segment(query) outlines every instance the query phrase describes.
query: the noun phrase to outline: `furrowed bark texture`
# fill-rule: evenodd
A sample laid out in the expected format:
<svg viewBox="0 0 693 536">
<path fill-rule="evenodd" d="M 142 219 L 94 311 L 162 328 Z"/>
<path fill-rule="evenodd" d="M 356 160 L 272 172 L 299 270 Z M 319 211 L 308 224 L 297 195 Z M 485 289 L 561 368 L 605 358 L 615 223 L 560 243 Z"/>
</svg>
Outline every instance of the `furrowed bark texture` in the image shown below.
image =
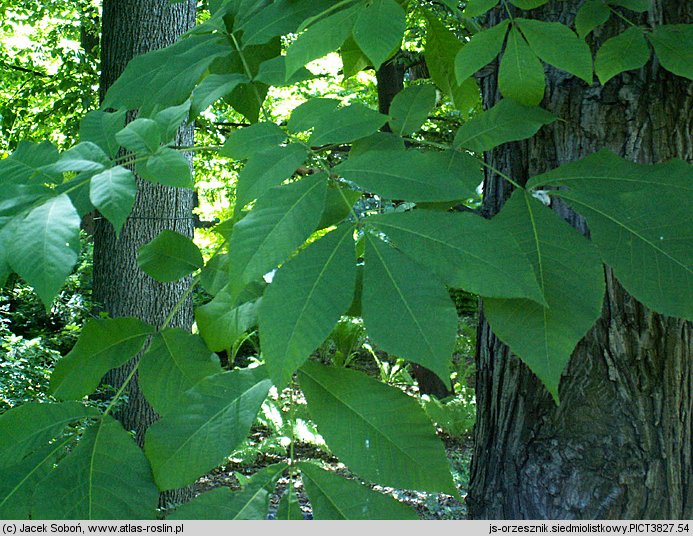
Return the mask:
<svg viewBox="0 0 693 536">
<path fill-rule="evenodd" d="M 607 292 L 601 318 L 577 347 L 560 385 L 561 406 L 556 408 L 547 392 L 528 369 L 493 334 L 483 317 L 479 328 L 476 379 L 478 417 L 468 506 L 471 518 L 523 519 L 693 519 L 693 360 L 691 323 L 655 314 L 627 294 L 609 269 L 605 271 Z M 508 144 L 486 155 L 487 162 L 520 181 L 606 147 L 628 159 L 642 163 L 660 162 L 676 157 L 692 162 L 693 87 L 691 82 L 663 70 L 655 59 L 639 70 L 618 75 L 603 87 L 596 83 L 590 86 L 566 73 L 547 67 L 547 89 L 542 105 L 565 120 L 543 128 L 531 141 Z M 637 24 L 691 23 L 693 3 L 676 0 L 656 0 L 649 12 L 641 15 L 622 11 Z M 568 0 L 523 14 L 528 17 L 571 24 L 580 2 Z M 492 174 L 486 175 L 485 215 L 496 214 L 511 191 L 508 185 Z M 615 15 L 589 39 L 594 49 L 627 26 Z M 496 73 L 481 80 L 486 108 L 499 100 Z M 584 233 L 585 222 L 565 207 L 553 208 Z M 504 15 L 498 10 L 489 15 L 493 25 Z"/>
<path fill-rule="evenodd" d="M 190 237 L 193 235 L 193 191 L 152 184 L 138 178 L 138 192 L 132 213 L 123 228 L 119 239 L 116 239 L 112 226 L 104 218 L 97 219 L 94 240 L 94 300 L 113 317 L 135 316 L 157 327 L 162 325 L 164 320 L 189 287 L 190 279 L 168 284 L 159 283 L 140 270 L 137 264 L 138 249 L 153 239 L 163 230 L 170 229 Z M 195 24 L 196 2 L 192 1 L 171 5 L 169 0 L 106 0 L 103 5 L 101 98 L 133 57 L 171 44 L 182 34 Z M 128 430 L 135 430 L 138 443 L 142 446 L 145 431 L 158 417 L 141 393 L 136 378 L 129 385 L 127 403 L 120 408 L 116 416 Z M 188 299 L 173 318 L 170 326 L 190 329 L 193 321 L 192 302 Z M 122 385 L 139 356 L 126 365 L 109 373 L 105 381 L 114 386 Z M 181 145 L 193 145 L 193 128 L 183 128 L 178 132 L 177 143 Z M 186 492 L 165 494 L 167 500 L 181 500 L 187 496 Z"/>
</svg>

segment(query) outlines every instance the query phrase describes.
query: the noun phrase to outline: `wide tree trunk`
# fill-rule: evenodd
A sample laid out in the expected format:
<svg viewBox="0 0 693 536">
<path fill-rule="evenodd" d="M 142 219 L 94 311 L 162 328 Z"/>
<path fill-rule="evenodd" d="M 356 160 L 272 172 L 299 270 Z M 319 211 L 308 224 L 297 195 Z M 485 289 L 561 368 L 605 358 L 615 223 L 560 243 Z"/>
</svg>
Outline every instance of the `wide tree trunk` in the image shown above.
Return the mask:
<svg viewBox="0 0 693 536">
<path fill-rule="evenodd" d="M 138 249 L 153 239 L 163 230 L 170 229 L 191 237 L 193 233 L 193 192 L 154 184 L 138 179 L 138 193 L 132 213 L 123 227 L 120 238 L 116 239 L 112 226 L 105 219 L 97 218 L 94 239 L 94 267 L 93 284 L 94 298 L 101 308 L 113 317 L 135 316 L 159 328 L 189 287 L 190 279 L 174 283 L 163 284 L 154 280 L 140 270 L 137 264 Z M 133 57 L 171 44 L 182 34 L 195 24 L 196 5 L 194 0 L 172 5 L 168 0 L 105 0 L 103 7 L 101 65 L 101 98 Z M 144 433 L 157 416 L 140 391 L 136 378 L 129 385 L 127 402 L 120 407 L 116 415 L 126 429 L 135 431 L 138 443 L 142 444 Z M 192 302 L 188 299 L 175 315 L 170 325 L 190 329 L 193 320 Z M 111 372 L 105 382 L 115 386 L 120 386 L 136 362 L 136 358 L 127 365 Z M 193 128 L 181 128 L 176 141 L 181 145 L 193 145 Z"/>
<path fill-rule="evenodd" d="M 561 404 L 558 408 L 533 374 L 495 336 L 482 316 L 478 334 L 476 390 L 478 415 L 468 507 L 471 518 L 522 519 L 626 519 L 649 518 L 689 519 L 693 517 L 693 364 L 691 323 L 654 314 L 627 294 L 609 270 L 605 271 L 607 290 L 602 317 L 575 350 L 560 387 Z M 542 105 L 564 120 L 545 128 L 530 141 L 508 144 L 485 156 L 492 165 L 520 181 L 605 147 L 640 164 L 664 161 L 674 157 L 692 161 L 693 88 L 690 81 L 663 70 L 655 59 L 639 70 L 621 74 L 603 86 L 587 84 L 563 72 L 547 68 L 547 90 Z M 638 23 L 689 23 L 693 14 L 693 3 L 676 0 L 655 0 L 648 14 L 626 13 Z M 523 15 L 572 25 L 580 1 L 565 0 Z M 484 210 L 489 217 L 498 212 L 510 192 L 509 186 L 490 173 L 486 178 Z M 614 16 L 590 38 L 593 49 L 625 28 L 623 21 Z M 486 108 L 499 100 L 496 73 L 481 80 Z M 553 207 L 581 231 L 586 232 L 585 223 L 563 206 Z M 491 14 L 491 25 L 505 15 L 498 9 Z"/>
</svg>

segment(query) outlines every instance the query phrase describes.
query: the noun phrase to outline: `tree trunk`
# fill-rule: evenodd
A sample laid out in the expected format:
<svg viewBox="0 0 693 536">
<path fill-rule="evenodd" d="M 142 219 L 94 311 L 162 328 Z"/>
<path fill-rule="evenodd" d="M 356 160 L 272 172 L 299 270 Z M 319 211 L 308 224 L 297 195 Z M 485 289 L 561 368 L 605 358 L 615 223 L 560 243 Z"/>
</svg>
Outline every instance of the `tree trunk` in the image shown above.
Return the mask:
<svg viewBox="0 0 693 536">
<path fill-rule="evenodd" d="M 120 238 L 116 239 L 112 226 L 105 219 L 97 218 L 94 239 L 94 274 L 93 284 L 94 298 L 101 308 L 113 317 L 135 316 L 159 328 L 189 287 L 190 279 L 168 284 L 159 283 L 141 271 L 136 263 L 139 248 L 153 239 L 163 230 L 170 229 L 190 237 L 193 235 L 193 190 L 179 189 L 157 185 L 138 179 L 138 192 L 132 213 L 123 227 Z M 132 58 L 143 53 L 170 45 L 182 34 L 195 24 L 196 5 L 193 0 L 171 5 L 169 0 L 106 0 L 103 5 L 101 67 L 101 98 L 119 76 Z M 127 403 L 120 408 L 116 416 L 128 430 L 134 430 L 139 444 L 143 444 L 144 432 L 158 417 L 140 392 L 136 377 L 129 385 Z M 191 299 L 187 299 L 172 320 L 171 325 L 191 329 L 193 319 Z M 106 382 L 115 386 L 121 385 L 139 357 L 108 374 Z M 191 127 L 180 129 L 176 142 L 181 145 L 193 145 L 193 131 Z M 186 493 L 174 493 L 166 499 L 177 500 L 185 499 Z"/>
<path fill-rule="evenodd" d="M 693 364 L 691 323 L 655 314 L 628 295 L 607 268 L 605 272 L 607 291 L 602 316 L 576 349 L 560 385 L 561 404 L 559 408 L 530 371 L 495 337 L 482 317 L 478 333 L 476 390 L 478 416 L 468 505 L 470 517 L 504 519 L 684 519 L 693 518 Z M 648 164 L 677 157 L 691 162 L 693 151 L 690 120 L 693 115 L 693 89 L 691 82 L 663 70 L 654 58 L 642 69 L 617 76 L 605 85 L 586 86 L 582 80 L 548 67 L 544 106 L 564 120 L 543 129 L 531 140 L 506 145 L 486 155 L 489 163 L 520 181 L 605 147 L 630 160 Z M 625 13 L 637 23 L 655 24 L 691 22 L 692 3 L 675 0 L 655 0 L 648 14 Z M 580 1 L 566 0 L 523 15 L 572 25 Z M 489 217 L 498 212 L 511 189 L 490 173 L 486 176 L 484 213 Z M 614 16 L 591 37 L 593 48 L 625 28 L 623 21 Z M 499 98 L 496 73 L 482 80 L 485 107 L 491 107 Z M 562 205 L 553 208 L 584 233 L 585 222 Z M 499 9 L 490 15 L 494 24 L 502 14 Z"/>
</svg>

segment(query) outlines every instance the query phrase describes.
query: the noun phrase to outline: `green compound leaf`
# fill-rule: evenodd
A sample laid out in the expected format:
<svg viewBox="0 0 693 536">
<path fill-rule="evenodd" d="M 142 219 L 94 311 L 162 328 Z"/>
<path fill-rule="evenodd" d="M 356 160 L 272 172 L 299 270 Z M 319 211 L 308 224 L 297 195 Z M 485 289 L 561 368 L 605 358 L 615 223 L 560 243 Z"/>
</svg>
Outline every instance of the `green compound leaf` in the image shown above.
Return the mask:
<svg viewBox="0 0 693 536">
<path fill-rule="evenodd" d="M 38 144 L 22 140 L 18 145 L 16 150 L 8 157 L 0 160 L 0 175 L 4 185 L 12 183 L 17 184 L 25 183 L 34 185 L 51 184 L 56 184 L 62 181 L 62 174 L 52 169 L 52 165 L 58 160 L 59 156 L 58 152 L 54 145 L 47 141 Z"/>
<path fill-rule="evenodd" d="M 275 148 L 285 141 L 287 137 L 286 133 L 278 126 L 274 123 L 268 122 L 260 122 L 247 127 L 234 131 L 227 139 L 222 150 L 220 151 L 220 155 L 240 160 L 246 159 L 259 152 Z"/>
<path fill-rule="evenodd" d="M 307 150 L 301 144 L 290 144 L 286 146 L 275 147 L 251 155 L 243 170 L 239 174 L 236 192 L 237 201 L 236 208 L 237 212 L 254 199 L 258 198 L 264 194 L 271 188 L 278 185 L 291 176 L 307 157 Z"/>
<path fill-rule="evenodd" d="M 351 212 L 353 207 L 357 200 L 361 198 L 362 193 L 354 190 L 333 185 L 329 185 L 326 192 L 325 203 L 323 211 L 319 222 L 317 228 L 319 230 L 341 223 Z"/>
<path fill-rule="evenodd" d="M 386 234 L 389 240 L 406 255 L 431 269 L 448 285 L 488 297 L 525 298 L 541 304 L 545 303 L 536 279 L 532 265 L 513 237 L 491 220 L 470 214 L 438 212 L 423 210 L 417 210 L 409 212 L 378 215 L 366 219 L 366 224 Z"/>
<path fill-rule="evenodd" d="M 301 471 L 302 480 L 311 503 L 315 519 L 322 520 L 416 520 L 418 516 L 414 510 L 390 496 L 379 493 L 354 480 L 348 480 L 330 471 L 326 471 L 311 463 L 301 462 L 298 465 Z"/>
<path fill-rule="evenodd" d="M 261 63 L 257 73 L 253 79 L 254 81 L 277 87 L 292 86 L 301 82 L 314 78 L 315 76 L 312 72 L 305 68 L 299 68 L 294 74 L 287 78 L 286 73 L 286 56 L 277 56 Z"/>
<path fill-rule="evenodd" d="M 619 6 L 624 7 L 633 11 L 639 12 L 643 12 L 648 10 L 651 6 L 651 0 L 607 0 L 607 3 L 614 6 Z"/>
<path fill-rule="evenodd" d="M 350 369 L 329 367 L 307 362 L 299 371 L 299 381 L 307 399 L 309 412 L 332 451 L 356 474 L 375 483 L 396 488 L 457 494 L 443 446 L 436 436 L 431 422 L 415 399 L 405 394 L 399 389 L 379 382 L 362 373 Z"/>
<path fill-rule="evenodd" d="M 369 64 L 369 60 L 363 52 L 357 45 L 352 36 L 349 36 L 340 48 L 339 52 L 342 62 L 342 72 L 345 80 L 355 75 L 359 72 L 367 68 Z"/>
<path fill-rule="evenodd" d="M 498 102 L 495 106 L 477 115 L 461 126 L 456 135 L 453 143 L 453 147 L 463 147 L 476 152 L 488 151 L 507 142 L 521 140 L 531 137 L 544 125 L 551 124 L 557 119 L 555 115 L 541 108 L 524 106 L 511 99 L 506 98 Z"/>
<path fill-rule="evenodd" d="M 287 487 L 280 500 L 275 520 L 303 520 L 304 516 L 300 504 L 298 497 L 294 488 Z"/>
<path fill-rule="evenodd" d="M 586 0 L 579 9 L 575 18 L 575 27 L 579 37 L 583 40 L 593 29 L 607 21 L 611 15 L 611 11 L 608 6 L 604 3 L 604 0 Z"/>
<path fill-rule="evenodd" d="M 115 158 L 121 145 L 116 141 L 116 134 L 123 129 L 127 112 L 124 110 L 112 113 L 108 113 L 100 110 L 96 110 L 87 113 L 80 123 L 80 140 L 93 142 L 98 146 L 107 154 L 109 158 Z"/>
<path fill-rule="evenodd" d="M 547 184 L 567 187 L 556 192 L 587 219 L 592 239 L 599 249 L 604 261 L 613 268 L 616 275 L 627 291 L 647 306 L 663 314 L 689 319 L 693 318 L 693 225 L 690 215 L 690 208 L 693 204 L 693 168 L 679 159 L 657 165 L 643 165 L 624 160 L 604 149 L 584 159 L 558 168 L 531 180 L 530 185 Z"/>
<path fill-rule="evenodd" d="M 478 171 L 465 166 L 469 170 L 466 175 L 460 176 L 457 166 L 463 162 L 454 155 L 443 152 L 408 150 L 370 150 L 350 157 L 344 162 L 335 167 L 334 171 L 349 180 L 370 191 L 389 199 L 402 199 L 421 202 L 441 201 L 465 199 L 473 195 L 480 178 Z"/>
<path fill-rule="evenodd" d="M 291 77 L 296 71 L 310 62 L 338 49 L 350 35 L 358 14 L 358 9 L 354 7 L 338 11 L 314 23 L 289 46 L 286 56 L 286 72 L 287 78 Z"/>
<path fill-rule="evenodd" d="M 464 80 L 459 83 L 455 76 L 454 65 L 456 56 L 463 46 L 457 36 L 435 17 L 428 15 L 426 19 L 428 24 L 426 39 L 425 59 L 433 81 L 442 91 L 451 97 L 454 105 L 458 110 L 468 113 L 480 102 L 480 94 L 478 85 L 474 79 Z"/>
<path fill-rule="evenodd" d="M 502 94 L 506 97 L 510 97 L 526 106 L 537 106 L 543 98 L 545 87 L 544 69 L 541 63 L 520 33 L 514 25 L 509 32 L 505 51 L 500 63 L 499 76 L 499 86 Z"/>
<path fill-rule="evenodd" d="M 48 309 L 60 290 L 77 260 L 80 243 L 79 234 L 81 219 L 70 199 L 65 193 L 56 197 L 51 198 L 30 212 L 14 230 L 14 236 L 8 240 L 9 250 L 8 260 L 11 267 L 18 274 L 31 286 Z"/>
<path fill-rule="evenodd" d="M 484 299 L 485 314 L 494 332 L 538 377 L 558 403 L 559 397 L 558 388 L 561 376 L 576 345 L 601 314 L 604 291 L 604 276 L 601 262 L 593 245 L 553 212 L 522 190 L 516 190 L 499 214 L 492 221 L 516 238 L 532 263 L 541 289 L 546 300 L 547 308 L 533 301 L 521 299 Z"/>
<path fill-rule="evenodd" d="M 170 142 L 174 140 L 179 129 L 188 119 L 190 115 L 191 103 L 190 99 L 182 103 L 182 104 L 165 108 L 160 110 L 153 116 L 161 131 L 162 141 L 166 142 Z"/>
<path fill-rule="evenodd" d="M 482 15 L 497 5 L 499 0 L 468 0 L 462 14 L 465 18 L 471 18 L 476 17 Z"/>
<path fill-rule="evenodd" d="M 16 464 L 33 452 L 38 450 L 60 435 L 69 424 L 75 423 L 87 418 L 99 416 L 99 412 L 95 408 L 87 407 L 78 402 L 69 401 L 58 403 L 47 403 L 29 402 L 11 409 L 0 415 L 0 467 L 9 467 Z"/>
<path fill-rule="evenodd" d="M 390 111 L 391 118 L 389 122 L 390 127 L 394 133 L 405 136 L 412 134 L 418 131 L 428 118 L 428 115 L 435 105 L 436 101 L 436 90 L 434 86 L 430 84 L 422 84 L 411 86 L 398 93 L 394 98 L 391 104 Z"/>
<path fill-rule="evenodd" d="M 61 172 L 71 171 L 80 172 L 98 172 L 106 168 L 111 166 L 110 159 L 99 146 L 91 142 L 88 141 L 79 143 L 60 155 L 59 160 L 51 166 L 54 171 Z"/>
<path fill-rule="evenodd" d="M 159 282 L 169 282 L 176 281 L 200 268 L 205 264 L 200 251 L 190 238 L 171 230 L 164 230 L 153 240 L 140 248 L 138 255 L 138 264 L 140 269 Z"/>
<path fill-rule="evenodd" d="M 93 319 L 87 322 L 76 345 L 64 358 L 59 361 L 51 377 L 50 393 L 58 399 L 79 399 L 93 392 L 106 372 L 123 364 L 140 351 L 148 336 L 154 332 L 154 328 L 135 318 L 115 318 L 113 319 Z"/>
<path fill-rule="evenodd" d="M 233 347 L 234 343 L 248 331 L 257 324 L 258 308 L 261 300 L 253 300 L 242 303 L 227 290 L 223 290 L 210 302 L 195 309 L 195 317 L 202 337 L 209 348 L 214 351 L 222 351 Z"/>
<path fill-rule="evenodd" d="M 158 491 L 152 479 L 151 470 L 143 453 L 119 422 L 105 415 L 101 420 L 89 427 L 77 445 L 37 487 L 35 492 L 33 514 L 33 519 L 155 519 L 158 500 Z"/>
<path fill-rule="evenodd" d="M 313 243 L 284 265 L 276 274 L 265 294 L 259 312 L 259 320 L 261 343 L 270 376 L 278 388 L 285 386 L 290 380 L 294 371 L 301 366 L 310 355 L 330 334 L 342 315 L 352 302 L 356 277 L 356 267 L 353 236 L 354 226 L 345 225 Z"/>
<path fill-rule="evenodd" d="M 138 371 L 140 385 L 145 396 L 157 413 L 163 416 L 176 409 L 184 397 L 184 392 L 192 388 L 206 377 L 221 372 L 217 357 L 207 348 L 201 338 L 178 328 L 170 328 L 157 333 L 141 359 Z"/>
<path fill-rule="evenodd" d="M 275 37 L 295 32 L 302 23 L 308 19 L 323 12 L 333 6 L 334 2 L 330 0 L 278 0 L 260 9 L 257 13 L 243 22 L 238 29 L 243 32 L 242 41 L 244 45 L 263 44 Z"/>
<path fill-rule="evenodd" d="M 273 269 L 305 241 L 316 228 L 323 208 L 327 184 L 326 175 L 320 173 L 290 184 L 272 188 L 261 197 L 251 212 L 234 226 L 228 249 L 232 253 L 229 273 L 231 290 L 236 293 L 243 289 L 247 284 Z"/>
<path fill-rule="evenodd" d="M 161 132 L 158 123 L 152 119 L 143 118 L 139 118 L 127 124 L 121 131 L 119 131 L 115 136 L 118 143 L 127 149 L 138 154 L 153 154 L 158 150 L 161 142 Z"/>
<path fill-rule="evenodd" d="M 60 455 L 64 455 L 65 451 L 75 439 L 71 434 L 55 440 L 49 445 L 37 446 L 35 451 L 14 465 L 4 465 L 0 467 L 3 477 L 0 481 L 0 519 L 31 519 L 34 495 L 34 491 L 39 484 L 52 470 Z"/>
<path fill-rule="evenodd" d="M 118 237 L 121 229 L 132 209 L 137 191 L 137 187 L 133 173 L 129 170 L 119 166 L 104 170 L 91 178 L 89 196 L 92 203 L 112 224 Z"/>
<path fill-rule="evenodd" d="M 330 116 L 340 106 L 340 101 L 336 99 L 322 98 L 312 98 L 293 109 L 291 116 L 288 122 L 288 127 L 289 131 L 295 133 L 312 129 L 318 121 L 325 117 Z"/>
<path fill-rule="evenodd" d="M 479 32 L 473 35 L 469 41 L 460 49 L 455 58 L 455 75 L 458 82 L 461 83 L 490 62 L 498 55 L 505 39 L 509 23 L 507 19 L 488 29 Z"/>
<path fill-rule="evenodd" d="M 352 31 L 355 42 L 371 61 L 373 66 L 377 70 L 393 53 L 399 49 L 406 26 L 406 15 L 404 9 L 394 0 L 374 0 L 360 8 Z"/>
<path fill-rule="evenodd" d="M 185 520 L 206 519 L 221 520 L 262 520 L 267 519 L 270 497 L 280 476 L 289 466 L 284 463 L 278 463 L 264 468 L 252 476 L 240 491 L 233 492 L 227 487 L 218 488 L 200 495 L 191 501 L 177 508 L 167 519 L 174 520 L 180 519 Z"/>
<path fill-rule="evenodd" d="M 352 146 L 348 156 L 355 157 L 372 150 L 399 151 L 404 151 L 406 147 L 403 139 L 399 136 L 386 132 L 381 131 L 364 138 L 355 141 Z"/>
<path fill-rule="evenodd" d="M 536 8 L 548 3 L 549 0 L 510 0 L 512 4 L 522 9 L 527 10 Z"/>
<path fill-rule="evenodd" d="M 155 479 L 160 490 L 174 489 L 191 484 L 198 478 L 221 463 L 246 437 L 261 405 L 268 393 L 271 384 L 263 367 L 225 372 L 204 379 L 186 393 L 184 400 L 180 405 L 150 427 L 145 436 L 145 452 L 151 464 Z"/>
<path fill-rule="evenodd" d="M 384 351 L 420 364 L 435 372 L 445 384 L 449 384 L 449 366 L 457 330 L 457 312 L 443 283 L 430 272 L 381 240 L 368 234 L 366 240 L 364 283 L 362 302 L 363 319 L 370 338 Z"/>
<path fill-rule="evenodd" d="M 374 133 L 388 121 L 388 117 L 359 103 L 354 104 L 336 109 L 328 113 L 323 114 L 316 118 L 312 134 L 308 142 L 311 146 L 318 146 L 332 144 L 347 143 Z"/>
<path fill-rule="evenodd" d="M 643 29 L 636 27 L 631 27 L 620 34 L 607 40 L 599 49 L 595 58 L 595 69 L 601 83 L 603 85 L 615 76 L 625 71 L 639 68 L 646 64 L 650 57 L 651 53 L 643 34 Z"/>
<path fill-rule="evenodd" d="M 87 407 L 78 402 L 46 403 L 29 402 L 11 409 L 0 415 L 0 472 L 3 476 L 0 480 L 0 518 L 5 519 L 29 519 L 31 515 L 32 497 L 36 486 L 53 468 L 58 457 L 74 439 L 74 435 L 66 435 L 65 430 L 68 425 L 75 425 L 87 418 L 100 416 L 99 412 L 94 408 Z"/>
<path fill-rule="evenodd" d="M 693 41 L 693 24 L 674 24 L 670 25 L 657 25 L 652 32 L 647 35 L 655 50 L 655 52 L 662 66 L 674 74 L 685 77 L 689 79 L 693 79 L 693 53 L 691 45 Z"/>
<path fill-rule="evenodd" d="M 218 100 L 231 94 L 240 85 L 249 83 L 250 81 L 246 75 L 237 73 L 227 73 L 223 74 L 211 74 L 204 78 L 200 84 L 196 86 L 192 93 L 191 116 L 195 117 L 199 115 Z"/>
<path fill-rule="evenodd" d="M 188 99 L 202 77 L 216 59 L 231 52 L 231 48 L 225 37 L 219 34 L 205 33 L 183 38 L 171 46 L 135 57 L 127 66 L 123 73 L 108 91 L 102 108 L 127 109 L 141 109 L 144 116 L 155 107 L 160 109 L 181 104 Z"/>
<path fill-rule="evenodd" d="M 515 21 L 535 54 L 544 61 L 562 70 L 575 75 L 591 85 L 593 80 L 592 55 L 589 46 L 566 26 L 561 23 L 519 18 Z"/>
<path fill-rule="evenodd" d="M 193 179 L 191 173 L 191 163 L 184 154 L 176 150 L 166 147 L 161 147 L 142 164 L 137 164 L 137 171 L 140 176 L 146 180 L 167 186 L 183 188 L 194 188 Z"/>
</svg>

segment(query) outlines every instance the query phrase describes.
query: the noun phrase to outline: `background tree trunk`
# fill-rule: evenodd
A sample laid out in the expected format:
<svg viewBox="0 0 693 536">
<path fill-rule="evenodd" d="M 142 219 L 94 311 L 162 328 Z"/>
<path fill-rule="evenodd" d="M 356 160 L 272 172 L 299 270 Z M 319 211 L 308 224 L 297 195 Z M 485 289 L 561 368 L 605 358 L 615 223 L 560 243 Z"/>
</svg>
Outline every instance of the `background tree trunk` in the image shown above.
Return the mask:
<svg viewBox="0 0 693 536">
<path fill-rule="evenodd" d="M 478 416 L 468 505 L 471 518 L 626 519 L 649 518 L 689 519 L 693 517 L 693 369 L 691 323 L 655 314 L 630 297 L 617 282 L 610 270 L 606 270 L 607 293 L 601 319 L 579 344 L 561 381 L 561 407 L 555 407 L 548 393 L 529 370 L 498 341 L 482 317 L 478 333 L 476 390 Z M 691 118 L 693 114 L 693 88 L 691 82 L 663 70 L 654 58 L 641 70 L 624 73 L 602 86 L 596 83 L 590 87 L 569 74 L 547 67 L 547 88 L 543 106 L 564 120 L 547 127 L 531 140 L 506 145 L 485 156 L 492 165 L 520 181 L 605 147 L 630 160 L 648 164 L 676 157 L 692 161 Z M 649 12 L 640 16 L 630 11 L 623 12 L 637 23 L 657 24 L 691 22 L 693 4 L 676 0 L 655 0 Z M 581 1 L 569 0 L 523 14 L 528 17 L 571 24 Z M 510 193 L 509 185 L 490 173 L 486 176 L 484 214 L 496 214 Z M 590 39 L 594 49 L 627 26 L 614 15 Z M 496 73 L 482 80 L 485 107 L 491 107 L 499 98 Z M 553 207 L 581 231 L 587 231 L 584 222 L 564 206 Z M 490 15 L 494 24 L 504 15 L 498 9 Z"/>
<path fill-rule="evenodd" d="M 157 185 L 138 179 L 138 193 L 132 213 L 123 228 L 120 238 L 116 239 L 112 226 L 105 219 L 97 218 L 94 239 L 94 270 L 93 289 L 95 301 L 113 317 L 135 316 L 155 326 L 161 326 L 167 316 L 189 287 L 190 279 L 168 284 L 158 283 L 140 270 L 137 264 L 137 254 L 140 247 L 153 239 L 163 230 L 170 229 L 190 237 L 193 235 L 193 191 Z M 133 57 L 171 44 L 182 34 L 195 25 L 196 5 L 194 0 L 171 5 L 169 0 L 105 0 L 103 7 L 101 63 L 101 99 Z M 128 430 L 135 430 L 137 442 L 142 445 L 145 430 L 158 417 L 140 392 L 136 378 L 129 386 L 127 403 L 120 408 L 116 416 Z M 193 321 L 192 303 L 189 298 L 173 318 L 171 325 L 190 329 Z M 120 386 L 138 358 L 108 374 L 106 382 L 115 386 Z M 179 130 L 177 141 L 179 145 L 193 145 L 193 128 L 189 127 Z M 183 500 L 187 492 L 167 494 L 167 500 Z"/>
</svg>

